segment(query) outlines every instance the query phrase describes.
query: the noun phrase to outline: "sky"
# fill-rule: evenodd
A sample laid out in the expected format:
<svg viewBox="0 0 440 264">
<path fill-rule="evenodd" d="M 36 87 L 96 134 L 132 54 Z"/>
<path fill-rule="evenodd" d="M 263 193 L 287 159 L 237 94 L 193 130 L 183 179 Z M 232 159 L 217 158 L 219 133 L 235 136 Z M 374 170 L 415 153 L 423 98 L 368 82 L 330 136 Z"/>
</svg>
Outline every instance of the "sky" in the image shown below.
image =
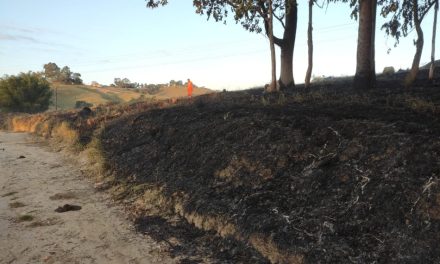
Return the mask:
<svg viewBox="0 0 440 264">
<path fill-rule="evenodd" d="M 262 34 L 250 33 L 230 19 L 225 25 L 196 14 L 191 0 L 170 0 L 168 5 L 154 10 L 146 8 L 144 0 L 74 0 L 0 0 L 0 76 L 17 74 L 22 72 L 43 70 L 43 65 L 53 61 L 60 67 L 69 66 L 72 72 L 80 72 L 85 83 L 96 81 L 102 84 L 111 84 L 115 78 L 128 78 L 131 82 L 148 83 L 167 83 L 171 80 L 185 80 L 189 78 L 197 85 L 219 90 L 235 90 L 264 85 L 270 81 L 270 54 L 268 38 Z M 354 74 L 356 62 L 357 21 L 350 19 L 350 10 L 347 4 L 332 4 L 323 8 L 314 7 L 314 76 L 345 76 Z M 416 37 L 414 31 L 394 48 L 394 40 L 379 29 L 384 20 L 378 15 L 376 38 L 376 71 L 380 73 L 385 66 L 405 69 L 410 67 L 415 51 L 413 41 Z M 295 82 L 303 84 L 307 63 L 307 0 L 299 0 L 298 28 L 293 65 Z M 428 63 L 430 59 L 433 12 L 427 15 L 422 25 L 425 35 L 425 44 L 421 64 Z M 276 56 L 279 64 L 279 49 Z M 281 34 L 278 26 L 276 33 Z"/>
</svg>

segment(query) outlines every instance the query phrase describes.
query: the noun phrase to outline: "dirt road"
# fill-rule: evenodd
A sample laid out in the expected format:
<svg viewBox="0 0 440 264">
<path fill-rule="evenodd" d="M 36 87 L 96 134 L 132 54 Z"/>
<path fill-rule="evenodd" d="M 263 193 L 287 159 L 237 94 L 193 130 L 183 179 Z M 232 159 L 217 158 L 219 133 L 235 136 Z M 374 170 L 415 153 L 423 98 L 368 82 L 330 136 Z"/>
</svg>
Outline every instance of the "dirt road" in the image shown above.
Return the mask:
<svg viewBox="0 0 440 264">
<path fill-rule="evenodd" d="M 158 263 L 174 263 L 162 251 L 161 247 L 150 238 L 136 233 L 132 225 L 125 217 L 122 208 L 111 204 L 105 194 L 96 192 L 93 188 L 91 183 L 84 179 L 78 169 L 59 153 L 52 152 L 46 147 L 39 143 L 26 134 L 0 132 L 0 264 L 21 263 Z M 58 207 L 67 204 L 82 206 L 80 210 L 61 213 L 55 212 Z"/>
</svg>

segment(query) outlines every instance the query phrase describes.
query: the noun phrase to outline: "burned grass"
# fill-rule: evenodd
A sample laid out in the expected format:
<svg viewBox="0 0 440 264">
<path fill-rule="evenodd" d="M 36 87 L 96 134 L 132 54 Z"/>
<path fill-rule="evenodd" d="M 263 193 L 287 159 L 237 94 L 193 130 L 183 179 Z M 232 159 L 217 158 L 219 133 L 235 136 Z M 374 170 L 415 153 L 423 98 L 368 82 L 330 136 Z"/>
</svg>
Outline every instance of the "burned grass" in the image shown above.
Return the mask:
<svg viewBox="0 0 440 264">
<path fill-rule="evenodd" d="M 432 263 L 440 261 L 440 254 L 436 248 L 440 236 L 439 205 L 440 148 L 439 95 L 438 86 L 407 93 L 392 88 L 360 95 L 347 91 L 338 93 L 331 90 L 320 91 L 320 95 L 285 93 L 283 97 L 262 95 L 257 90 L 243 93 L 220 94 L 217 98 L 199 98 L 192 104 L 134 114 L 110 122 L 102 132 L 101 141 L 108 167 L 116 177 L 116 182 L 132 185 L 160 186 L 161 194 L 169 200 L 161 204 L 202 230 L 244 243 L 256 250 L 266 259 L 274 263 L 344 263 L 348 262 L 373 263 Z M 428 107 L 419 107 L 407 102 L 406 98 L 418 98 L 418 102 L 429 100 Z M 230 262 L 237 261 L 231 256 Z"/>
<path fill-rule="evenodd" d="M 159 216 L 143 216 L 135 219 L 135 224 L 137 231 L 147 235 L 166 246 L 172 257 L 178 257 L 181 263 L 210 263 L 214 262 L 227 263 L 232 260 L 236 263 L 268 263 L 256 250 L 243 243 L 238 241 L 233 238 L 222 238 L 217 236 L 211 231 L 205 231 L 198 229 L 191 225 L 184 219 L 177 217 L 173 217 L 166 219 Z"/>
<path fill-rule="evenodd" d="M 100 171 L 112 177 L 99 178 L 115 196 L 128 205 L 138 230 L 166 244 L 172 254 L 183 256 L 181 263 L 193 263 L 209 261 L 224 263 L 403 263 L 435 263 L 440 261 L 440 252 L 436 250 L 440 235 L 440 90 L 438 86 L 417 87 L 409 91 L 390 86 L 393 82 L 383 82 L 378 89 L 363 93 L 355 92 L 338 84 L 324 84 L 311 91 L 285 91 L 281 94 L 267 95 L 258 89 L 234 93 L 217 93 L 175 103 L 135 104 L 127 106 L 105 106 L 96 108 L 91 117 L 83 118 L 73 111 L 42 118 L 48 125 L 25 124 L 41 135 L 50 135 L 62 123 L 67 134 L 74 129 L 76 143 L 94 150 L 89 154 L 102 167 Z"/>
</svg>

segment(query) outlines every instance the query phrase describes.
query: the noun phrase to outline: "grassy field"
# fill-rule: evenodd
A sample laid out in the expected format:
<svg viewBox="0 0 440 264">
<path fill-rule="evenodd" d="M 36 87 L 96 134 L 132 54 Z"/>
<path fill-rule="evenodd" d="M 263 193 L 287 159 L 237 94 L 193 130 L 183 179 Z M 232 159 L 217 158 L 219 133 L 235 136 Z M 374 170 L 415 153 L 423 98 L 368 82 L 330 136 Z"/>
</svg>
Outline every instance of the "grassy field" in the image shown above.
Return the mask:
<svg viewBox="0 0 440 264">
<path fill-rule="evenodd" d="M 134 99 L 138 99 L 141 95 L 141 94 L 132 90 L 117 88 L 97 88 L 89 86 L 83 85 L 54 85 L 53 88 L 54 93 L 52 100 L 53 104 L 50 108 L 55 108 L 55 102 L 56 100 L 55 95 L 57 90 L 57 101 L 58 109 L 71 109 L 75 107 L 76 101 L 84 101 L 92 104 L 95 106 L 100 104 L 104 104 L 110 102 L 127 102 Z"/>
<path fill-rule="evenodd" d="M 85 85 L 70 85 L 56 84 L 52 87 L 54 92 L 52 102 L 50 109 L 55 109 L 55 87 L 57 91 L 57 101 L 58 109 L 71 109 L 75 107 L 76 101 L 83 101 L 90 103 L 94 106 L 111 102 L 120 103 L 128 102 L 139 99 L 143 96 L 144 99 L 163 99 L 183 97 L 186 95 L 186 89 L 183 87 L 164 87 L 156 94 L 152 95 L 143 92 L 137 89 L 130 89 L 111 87 L 104 87 L 98 88 Z M 199 95 L 213 92 L 208 89 L 202 88 L 194 88 L 194 95 Z"/>
</svg>

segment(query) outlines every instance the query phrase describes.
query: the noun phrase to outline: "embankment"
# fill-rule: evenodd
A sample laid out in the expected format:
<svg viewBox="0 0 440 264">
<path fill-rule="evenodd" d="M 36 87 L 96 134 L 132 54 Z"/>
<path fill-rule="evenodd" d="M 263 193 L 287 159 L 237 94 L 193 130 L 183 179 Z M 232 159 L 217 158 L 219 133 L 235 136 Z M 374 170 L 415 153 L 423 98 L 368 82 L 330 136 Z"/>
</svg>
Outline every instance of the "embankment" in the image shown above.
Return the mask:
<svg viewBox="0 0 440 264">
<path fill-rule="evenodd" d="M 15 131 L 30 131 L 73 147 L 74 151 L 87 152 L 99 174 L 99 185 L 108 187 L 118 199 L 124 200 L 138 223 L 154 216 L 169 220 L 177 216 L 200 229 L 237 244 L 237 248 L 251 248 L 250 254 L 228 254 L 229 261 L 287 263 L 434 263 L 440 261 L 438 242 L 440 238 L 440 128 L 439 111 L 440 93 L 436 86 L 408 93 L 391 89 L 359 95 L 348 92 L 287 93 L 268 96 L 256 91 L 210 95 L 175 104 L 137 105 L 119 109 L 96 109 L 90 117 L 74 112 L 9 118 L 6 123 L 9 129 Z"/>
</svg>

